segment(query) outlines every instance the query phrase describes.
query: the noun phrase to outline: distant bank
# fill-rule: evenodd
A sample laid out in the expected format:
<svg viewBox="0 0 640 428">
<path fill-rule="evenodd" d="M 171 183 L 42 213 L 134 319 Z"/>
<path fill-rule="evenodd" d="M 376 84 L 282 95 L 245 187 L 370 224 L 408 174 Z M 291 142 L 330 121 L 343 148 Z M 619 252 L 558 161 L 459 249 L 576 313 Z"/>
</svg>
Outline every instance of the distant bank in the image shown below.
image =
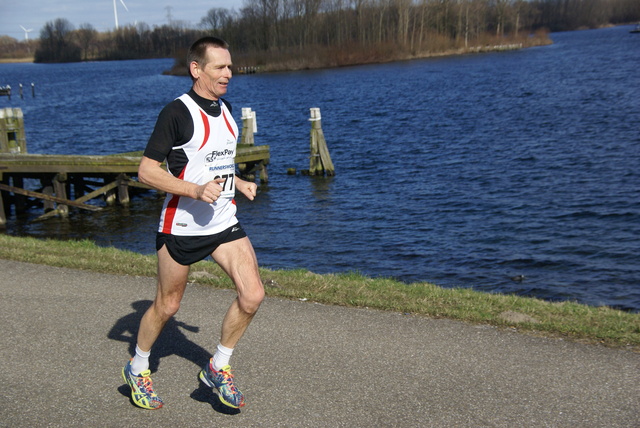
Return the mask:
<svg viewBox="0 0 640 428">
<path fill-rule="evenodd" d="M 271 54 L 264 52 L 260 52 L 245 54 L 234 54 L 234 64 L 239 71 L 249 68 L 261 72 L 281 72 L 323 69 L 374 64 L 459 55 L 516 50 L 530 47 L 550 45 L 554 42 L 545 33 L 529 37 L 522 37 L 512 40 L 506 38 L 499 43 L 462 47 L 453 49 L 433 50 L 418 52 L 408 52 L 395 49 L 390 46 L 379 46 L 372 50 L 353 49 L 341 50 L 330 47 L 315 49 L 305 55 L 298 52 L 280 52 Z M 175 59 L 173 67 L 162 74 L 186 77 L 187 70 L 183 55 L 179 54 Z"/>
<path fill-rule="evenodd" d="M 378 50 L 373 52 L 361 50 L 336 53 L 334 48 L 323 48 L 319 50 L 314 50 L 307 56 L 296 53 L 279 53 L 275 55 L 264 53 L 238 54 L 234 55 L 234 61 L 239 69 L 249 67 L 257 69 L 261 72 L 274 72 L 319 69 L 371 64 L 458 55 L 511 50 L 553 44 L 552 40 L 545 34 L 516 40 L 504 40 L 502 43 L 464 47 L 456 49 L 447 49 L 439 51 L 430 51 L 415 53 L 402 52 L 391 49 L 382 52 Z M 187 75 L 187 70 L 184 64 L 184 55 L 181 53 L 176 56 L 174 66 L 163 74 L 174 75 Z M 0 58 L 0 63 L 27 63 L 34 62 L 34 56 L 18 58 Z"/>
</svg>

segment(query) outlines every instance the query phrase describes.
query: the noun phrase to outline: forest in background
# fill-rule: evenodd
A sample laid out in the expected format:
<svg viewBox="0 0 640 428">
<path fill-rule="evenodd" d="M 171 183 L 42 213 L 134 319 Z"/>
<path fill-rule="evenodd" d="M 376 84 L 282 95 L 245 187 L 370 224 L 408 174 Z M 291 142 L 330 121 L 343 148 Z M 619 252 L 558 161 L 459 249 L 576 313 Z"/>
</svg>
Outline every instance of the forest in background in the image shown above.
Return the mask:
<svg viewBox="0 0 640 428">
<path fill-rule="evenodd" d="M 181 22 L 150 28 L 145 22 L 100 34 L 89 24 L 82 24 L 77 28 L 64 17 L 46 23 L 37 40 L 19 41 L 7 36 L 0 37 L 0 59 L 32 59 L 36 62 L 66 62 L 155 58 L 176 58 L 176 72 L 180 73 L 186 47 L 202 35 L 218 35 L 231 44 L 235 67 L 260 67 L 264 70 L 303 69 L 388 61 L 442 54 L 478 51 L 497 46 L 527 46 L 550 43 L 547 36 L 548 32 L 573 30 L 636 22 L 640 20 L 640 2 L 635 0 L 316 0 L 245 0 L 241 9 L 211 8 L 195 27 L 190 27 Z"/>
</svg>

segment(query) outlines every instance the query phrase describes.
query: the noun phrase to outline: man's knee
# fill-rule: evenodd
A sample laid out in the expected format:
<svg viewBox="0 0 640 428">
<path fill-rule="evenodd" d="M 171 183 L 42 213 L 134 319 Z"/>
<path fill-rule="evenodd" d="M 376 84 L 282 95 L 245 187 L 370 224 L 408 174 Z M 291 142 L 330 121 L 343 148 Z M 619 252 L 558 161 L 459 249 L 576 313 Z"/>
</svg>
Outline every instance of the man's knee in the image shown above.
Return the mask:
<svg viewBox="0 0 640 428">
<path fill-rule="evenodd" d="M 258 310 L 261 304 L 265 297 L 264 287 L 260 286 L 248 293 L 244 293 L 240 296 L 238 296 L 238 303 L 241 310 L 245 313 L 249 315 L 254 315 Z"/>
<path fill-rule="evenodd" d="M 164 319 L 167 320 L 173 316 L 177 313 L 180 307 L 180 299 L 172 297 L 164 297 L 166 298 L 159 299 L 155 302 L 156 310 L 159 316 Z"/>
</svg>

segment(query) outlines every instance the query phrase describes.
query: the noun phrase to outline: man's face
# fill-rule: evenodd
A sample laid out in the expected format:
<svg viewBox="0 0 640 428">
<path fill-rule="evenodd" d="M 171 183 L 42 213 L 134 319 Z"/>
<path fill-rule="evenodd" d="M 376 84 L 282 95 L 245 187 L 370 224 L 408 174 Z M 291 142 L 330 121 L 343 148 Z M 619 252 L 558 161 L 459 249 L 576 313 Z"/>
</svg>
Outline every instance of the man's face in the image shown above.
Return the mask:
<svg viewBox="0 0 640 428">
<path fill-rule="evenodd" d="M 193 62 L 190 64 L 192 75 L 196 77 L 194 85 L 194 90 L 201 96 L 207 99 L 217 99 L 226 94 L 228 83 L 232 76 L 231 67 L 232 65 L 230 53 L 227 49 L 214 47 L 207 48 L 207 61 L 204 65 Z"/>
</svg>

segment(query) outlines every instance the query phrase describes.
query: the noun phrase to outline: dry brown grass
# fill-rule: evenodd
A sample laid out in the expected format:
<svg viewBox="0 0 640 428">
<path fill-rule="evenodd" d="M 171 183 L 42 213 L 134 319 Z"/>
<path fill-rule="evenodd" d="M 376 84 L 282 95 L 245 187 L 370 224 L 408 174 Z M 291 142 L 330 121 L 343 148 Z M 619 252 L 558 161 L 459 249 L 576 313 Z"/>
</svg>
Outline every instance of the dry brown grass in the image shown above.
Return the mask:
<svg viewBox="0 0 640 428">
<path fill-rule="evenodd" d="M 499 50 L 517 49 L 548 44 L 552 43 L 546 32 L 540 32 L 534 35 L 525 35 L 505 37 L 498 37 L 486 35 L 465 46 L 464 39 L 455 40 L 436 34 L 428 34 L 424 43 L 415 42 L 409 46 L 401 47 L 394 43 L 380 43 L 364 47 L 358 44 L 349 44 L 338 47 L 328 47 L 318 46 L 301 49 L 278 50 L 269 52 L 259 51 L 244 53 L 234 53 L 234 63 L 237 68 L 250 67 L 256 67 L 262 72 L 294 71 L 382 63 L 440 56 L 456 55 L 477 52 L 485 52 Z"/>
</svg>

